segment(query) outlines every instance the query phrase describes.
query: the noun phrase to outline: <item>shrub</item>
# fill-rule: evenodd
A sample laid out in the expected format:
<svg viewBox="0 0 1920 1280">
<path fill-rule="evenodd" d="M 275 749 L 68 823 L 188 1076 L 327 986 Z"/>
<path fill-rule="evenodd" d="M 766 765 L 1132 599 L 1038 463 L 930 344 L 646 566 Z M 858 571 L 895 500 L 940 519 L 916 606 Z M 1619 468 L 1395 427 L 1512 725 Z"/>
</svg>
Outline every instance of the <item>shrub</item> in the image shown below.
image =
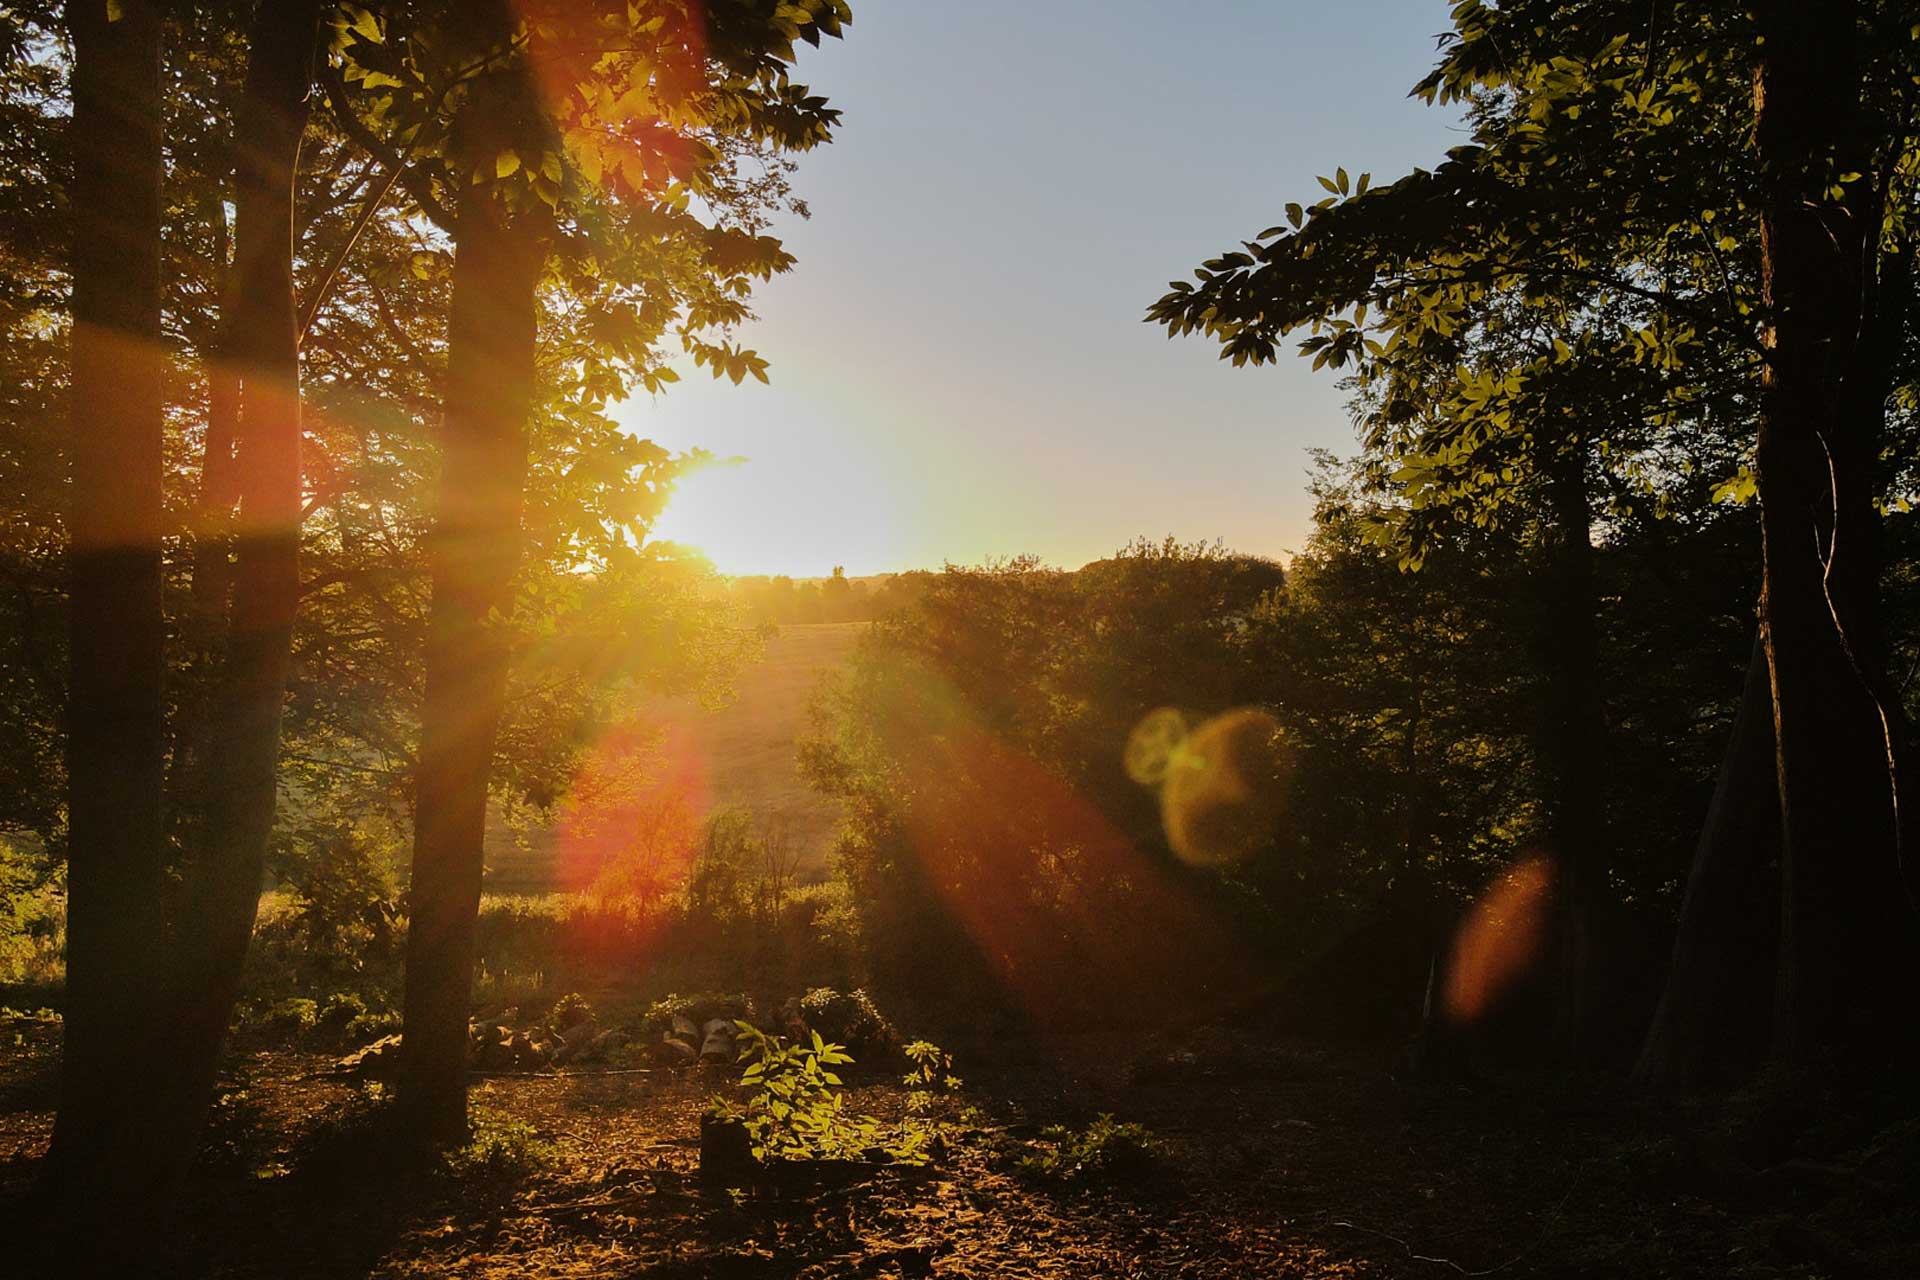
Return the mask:
<svg viewBox="0 0 1920 1280">
<path fill-rule="evenodd" d="M 698 1027 L 715 1018 L 732 1021 L 751 1021 L 754 1016 L 754 1004 L 747 995 L 704 992 L 690 995 L 670 993 L 653 1003 L 641 1019 L 640 1030 L 645 1037 L 657 1037 L 670 1032 L 675 1015 L 686 1017 Z"/>
<path fill-rule="evenodd" d="M 507 1112 L 485 1107 L 476 1107 L 473 1113 L 468 1144 L 446 1155 L 445 1170 L 458 1179 L 501 1185 L 516 1183 L 549 1164 L 554 1153 L 551 1145 L 541 1139 L 532 1125 Z"/>
<path fill-rule="evenodd" d="M 288 1160 L 296 1175 L 325 1183 L 345 1183 L 373 1176 L 402 1174 L 407 1171 L 394 1158 L 396 1152 L 408 1149 L 398 1139 L 391 1095 L 384 1085 L 376 1082 L 361 1085 L 344 1103 L 329 1108 L 295 1138 Z"/>
<path fill-rule="evenodd" d="M 1117 1121 L 1111 1114 L 1103 1114 L 1080 1130 L 1058 1125 L 1042 1131 L 1041 1138 L 1049 1146 L 1019 1159 L 1017 1169 L 1040 1180 L 1069 1184 L 1134 1180 L 1154 1172 L 1159 1166 L 1159 1147 L 1145 1126 Z"/>
<path fill-rule="evenodd" d="M 892 1026 L 874 1005 L 864 990 L 856 988 L 846 993 L 822 986 L 809 991 L 800 1000 L 800 1012 L 806 1026 L 828 1040 L 845 1045 L 859 1053 L 871 1056 L 890 1049 L 895 1039 Z"/>
<path fill-rule="evenodd" d="M 65 868 L 53 866 L 41 851 L 18 842 L 15 837 L 0 836 L 0 986 L 52 987 L 64 977 L 65 912 Z"/>
<path fill-rule="evenodd" d="M 340 1033 L 356 1019 L 363 1017 L 369 1012 L 365 999 L 353 992 L 337 991 L 327 996 L 318 1011 L 317 1025 L 322 1029 Z"/>
<path fill-rule="evenodd" d="M 735 1023 L 747 1064 L 738 1083 L 751 1093 L 739 1112 L 717 1098 L 708 1114 L 740 1119 L 746 1128 L 756 1160 L 862 1159 L 878 1154 L 898 1163 L 924 1166 L 932 1157 L 940 1131 L 933 1123 L 916 1114 L 897 1126 L 888 1126 L 869 1115 L 853 1115 L 844 1108 L 843 1080 L 832 1069 L 853 1062 L 842 1046 L 824 1041 L 816 1031 L 807 1042 L 791 1044 L 781 1037 L 764 1033 L 744 1020 Z"/>
<path fill-rule="evenodd" d="M 302 1037 L 313 1030 L 318 1022 L 318 1006 L 314 1000 L 304 997 L 290 997 L 272 1003 L 258 1017 L 256 1024 L 261 1031 L 277 1040 L 292 1040 Z"/>
<path fill-rule="evenodd" d="M 554 1005 L 547 1021 L 556 1030 L 565 1031 L 584 1023 L 595 1021 L 595 1014 L 589 1002 L 577 992 L 569 992 L 561 997 Z"/>
</svg>

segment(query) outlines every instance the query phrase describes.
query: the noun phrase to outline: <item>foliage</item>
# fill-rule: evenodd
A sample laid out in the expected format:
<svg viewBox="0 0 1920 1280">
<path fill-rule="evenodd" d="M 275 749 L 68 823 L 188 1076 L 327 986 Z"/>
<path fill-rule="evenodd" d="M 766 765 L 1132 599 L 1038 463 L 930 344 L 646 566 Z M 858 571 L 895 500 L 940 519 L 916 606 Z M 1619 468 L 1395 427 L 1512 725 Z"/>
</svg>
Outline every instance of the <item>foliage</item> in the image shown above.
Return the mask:
<svg viewBox="0 0 1920 1280">
<path fill-rule="evenodd" d="M 548 1016 L 548 1022 L 554 1029 L 564 1031 L 581 1024 L 593 1022 L 595 1017 L 591 1004 L 577 992 L 568 992 L 556 1002 Z"/>
<path fill-rule="evenodd" d="M 964 1082 L 954 1074 L 954 1059 L 950 1054 L 928 1040 L 915 1040 L 902 1047 L 902 1053 L 912 1066 L 902 1078 L 902 1084 L 910 1090 L 908 1101 L 910 1111 L 923 1114 L 931 1110 L 937 1095 L 957 1092 L 964 1087 Z"/>
<path fill-rule="evenodd" d="M 472 1108 L 468 1143 L 445 1154 L 443 1167 L 450 1176 L 465 1182 L 475 1182 L 501 1188 L 510 1187 L 550 1164 L 555 1154 L 552 1144 L 542 1139 L 534 1126 L 511 1112 L 483 1105 Z"/>
<path fill-rule="evenodd" d="M 1285 580 L 1278 566 L 1211 546 L 1140 542 L 1073 575 L 1051 570 L 1030 559 L 948 570 L 933 578 L 914 607 L 874 627 L 817 705 L 814 736 L 802 745 L 802 767 L 813 783 L 847 807 L 836 858 L 875 983 L 921 1000 L 979 1010 L 1002 1002 L 1009 986 L 1036 1016 L 1075 1020 L 1143 1016 L 1173 1006 L 1187 984 L 1226 976 L 1236 942 L 1206 916 L 1234 894 L 1222 876 L 1195 873 L 1170 849 L 1157 792 L 1128 775 L 1123 750 L 1134 727 L 1160 707 L 1181 708 L 1204 720 L 1252 700 L 1257 673 L 1243 639 L 1252 610 Z M 1247 851 L 1252 865 L 1280 855 L 1279 831 L 1270 844 Z"/>
<path fill-rule="evenodd" d="M 318 1007 L 313 999 L 305 997 L 288 997 L 265 1007 L 255 1023 L 266 1035 L 285 1040 L 298 1039 L 313 1031 L 318 1023 Z"/>
<path fill-rule="evenodd" d="M 1080 1184 L 1134 1181 L 1155 1172 L 1160 1160 L 1158 1143 L 1142 1124 L 1119 1121 L 1105 1112 L 1084 1127 L 1052 1126 L 1042 1130 L 1041 1138 L 1046 1148 L 1022 1157 L 1016 1164 L 1021 1172 L 1036 1179 L 1064 1184 Z"/>
<path fill-rule="evenodd" d="M 874 1056 L 884 1052 L 891 1047 L 894 1037 L 892 1026 L 863 989 L 857 988 L 843 992 L 827 986 L 809 989 L 799 1000 L 800 1015 L 809 1029 L 860 1054 Z"/>
<path fill-rule="evenodd" d="M 920 1165 L 930 1161 L 937 1129 L 918 1116 L 891 1128 L 869 1115 L 856 1116 L 846 1111 L 842 1078 L 831 1069 L 854 1061 L 841 1046 L 828 1043 L 815 1031 L 806 1042 L 790 1043 L 743 1020 L 735 1022 L 741 1044 L 740 1057 L 747 1063 L 738 1084 L 750 1092 L 739 1115 L 750 1137 L 756 1160 L 865 1159 L 876 1153 L 899 1164 Z M 717 1100 L 714 1109 L 718 1114 L 733 1114 L 726 1102 Z"/>
<path fill-rule="evenodd" d="M 63 976 L 65 918 L 64 869 L 51 864 L 31 842 L 0 836 L 0 986 L 44 984 Z"/>
</svg>

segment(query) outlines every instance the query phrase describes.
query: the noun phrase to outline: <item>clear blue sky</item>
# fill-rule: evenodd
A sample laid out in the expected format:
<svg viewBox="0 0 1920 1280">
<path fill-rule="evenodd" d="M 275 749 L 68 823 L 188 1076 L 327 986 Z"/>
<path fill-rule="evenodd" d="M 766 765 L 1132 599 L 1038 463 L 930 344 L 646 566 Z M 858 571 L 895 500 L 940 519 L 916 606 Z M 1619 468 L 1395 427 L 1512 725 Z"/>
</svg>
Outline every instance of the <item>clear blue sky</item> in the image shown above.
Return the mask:
<svg viewBox="0 0 1920 1280">
<path fill-rule="evenodd" d="M 693 478 L 658 533 L 704 547 L 724 572 L 824 574 L 836 563 L 859 575 L 1029 552 L 1068 567 L 1105 555 L 1137 534 L 1223 540 L 1240 551 L 1280 556 L 1302 544 L 1310 521 L 1306 449 L 1351 447 L 1352 434 L 1334 378 L 1293 357 L 1265 369 L 1232 369 L 1201 339 L 1171 341 L 1140 317 L 1170 280 L 1281 218 L 1285 201 L 1318 198 L 1315 176 L 1342 166 L 1386 182 L 1464 140 L 1456 118 L 1404 96 L 1431 64 L 1449 6 L 1436 0 L 973 0 L 858 0 L 847 40 L 806 55 L 799 76 L 845 111 L 834 144 L 803 158 L 797 184 L 814 217 L 780 227 L 800 265 L 763 289 L 744 340 L 772 361 L 772 386 L 711 384 L 688 368 L 669 394 L 628 404 L 624 420 L 663 445 L 749 459 Z"/>
</svg>

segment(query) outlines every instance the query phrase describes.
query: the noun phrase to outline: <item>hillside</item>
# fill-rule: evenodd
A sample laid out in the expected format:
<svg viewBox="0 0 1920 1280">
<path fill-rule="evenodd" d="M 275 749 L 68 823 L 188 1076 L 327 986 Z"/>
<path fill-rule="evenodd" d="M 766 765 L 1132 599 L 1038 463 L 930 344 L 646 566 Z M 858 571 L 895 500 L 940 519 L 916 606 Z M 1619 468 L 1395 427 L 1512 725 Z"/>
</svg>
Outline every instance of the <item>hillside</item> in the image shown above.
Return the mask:
<svg viewBox="0 0 1920 1280">
<path fill-rule="evenodd" d="M 800 854 L 800 874 L 803 881 L 823 877 L 839 813 L 837 805 L 812 791 L 798 773 L 794 745 L 807 726 L 808 703 L 821 678 L 842 663 L 868 623 L 787 624 L 767 643 L 763 659 L 738 673 L 735 697 L 722 708 L 710 711 L 691 698 L 662 699 L 648 710 L 668 731 L 676 759 L 668 761 L 670 769 L 696 768 L 701 776 L 705 816 L 730 805 L 751 811 L 757 822 L 779 822 Z M 491 892 L 540 892 L 554 887 L 552 829 L 542 826 L 521 834 L 496 821 L 489 823 L 487 888 Z"/>
</svg>

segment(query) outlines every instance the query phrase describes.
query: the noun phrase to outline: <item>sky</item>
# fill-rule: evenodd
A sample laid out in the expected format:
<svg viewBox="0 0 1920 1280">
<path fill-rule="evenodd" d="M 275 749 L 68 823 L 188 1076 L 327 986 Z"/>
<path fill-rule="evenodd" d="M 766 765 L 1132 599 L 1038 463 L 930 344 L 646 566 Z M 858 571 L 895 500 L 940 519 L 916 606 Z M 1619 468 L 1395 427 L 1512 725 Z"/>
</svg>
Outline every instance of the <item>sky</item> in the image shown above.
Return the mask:
<svg viewBox="0 0 1920 1280">
<path fill-rule="evenodd" d="M 757 292 L 757 319 L 738 336 L 771 362 L 771 385 L 714 383 L 687 364 L 670 390 L 622 406 L 623 423 L 662 445 L 746 460 L 691 476 L 656 528 L 656 536 L 701 547 L 723 573 L 872 574 L 1026 554 L 1070 568 L 1109 554 L 1137 536 L 1223 541 L 1236 551 L 1282 558 L 1303 545 L 1311 526 L 1307 450 L 1351 451 L 1353 435 L 1335 375 L 1290 355 L 1269 367 L 1233 369 L 1204 338 L 1171 340 L 1141 317 L 1170 281 L 1282 219 L 1285 202 L 1318 199 L 1317 174 L 1371 172 L 1378 183 L 1435 162 L 1465 138 L 1456 116 L 1405 97 L 1432 64 L 1449 5 L 1442 0 L 988 0 L 858 0 L 846 40 L 804 52 L 797 76 L 845 111 L 835 142 L 802 157 L 794 185 L 813 215 L 777 226 L 799 265 Z"/>
</svg>

